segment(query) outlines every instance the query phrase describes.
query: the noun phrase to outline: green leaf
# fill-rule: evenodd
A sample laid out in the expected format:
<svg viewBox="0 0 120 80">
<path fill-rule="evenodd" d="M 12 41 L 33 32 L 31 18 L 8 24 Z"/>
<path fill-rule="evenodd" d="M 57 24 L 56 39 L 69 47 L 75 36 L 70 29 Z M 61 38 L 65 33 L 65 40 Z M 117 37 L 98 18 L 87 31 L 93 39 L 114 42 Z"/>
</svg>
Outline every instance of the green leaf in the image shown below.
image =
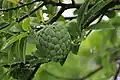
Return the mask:
<svg viewBox="0 0 120 80">
<path fill-rule="evenodd" d="M 57 8 L 56 6 L 54 7 L 50 5 L 46 5 L 48 15 L 50 16 L 48 17 L 52 17 L 56 12 Z"/>
<path fill-rule="evenodd" d="M 11 28 L 16 24 L 18 23 L 14 21 L 12 22 L 10 23 L 12 24 L 6 23 L 6 25 L 2 26 L 1 30 L 0 31 L 7 31 Z"/>
<path fill-rule="evenodd" d="M 25 31 L 29 31 L 30 29 L 30 18 L 25 18 L 27 19 L 24 19 L 22 26 L 23 30 Z"/>
<path fill-rule="evenodd" d="M 0 76 L 1 80 L 12 80 L 10 79 L 11 77 L 9 73 L 10 72 L 5 71 L 7 72 L 5 72 L 1 75 Z"/>
<path fill-rule="evenodd" d="M 43 9 L 41 8 L 37 11 L 36 12 L 37 19 L 40 23 L 40 21 L 44 22 L 43 11 Z"/>
<path fill-rule="evenodd" d="M 106 77 L 109 78 L 113 76 L 115 71 L 116 71 L 116 68 L 115 63 L 109 61 L 112 61 L 110 59 L 110 55 L 108 55 L 110 54 L 106 55 L 103 57 L 102 58 L 102 64 L 104 68 L 104 72 Z"/>
<path fill-rule="evenodd" d="M 36 50 L 36 46 L 37 45 L 28 43 L 27 46 L 26 53 L 27 55 L 33 53 L 31 52 L 35 52 L 37 49 Z"/>
<path fill-rule="evenodd" d="M 113 26 L 117 27 L 116 28 L 120 26 L 120 17 L 118 16 L 115 17 L 109 20 L 111 21 L 108 22 L 111 22 Z"/>
<path fill-rule="evenodd" d="M 83 23 L 84 23 L 83 26 L 92 18 L 90 17 L 93 17 L 95 13 L 102 9 L 102 8 L 111 2 L 113 0 L 109 0 L 103 1 L 101 0 L 97 2 L 85 15 L 85 17 Z"/>
<path fill-rule="evenodd" d="M 29 77 L 32 71 L 31 68 L 28 68 L 23 66 L 21 67 L 15 66 L 15 67 L 11 69 L 10 74 L 14 79 L 12 80 L 27 80 Z M 8 80 L 9 80 L 9 79 L 8 78 Z"/>
<path fill-rule="evenodd" d="M 109 12 L 105 15 L 109 18 L 114 18 L 116 16 L 116 12 L 115 11 L 111 11 Z"/>
<path fill-rule="evenodd" d="M 27 42 L 25 41 L 27 41 L 27 37 L 23 37 L 22 39 L 18 40 L 15 42 L 13 44 L 10 48 L 9 52 L 8 53 L 8 60 L 9 64 L 11 64 L 15 62 L 20 62 L 18 61 L 25 63 L 25 58 L 26 50 L 26 46 Z"/>
<path fill-rule="evenodd" d="M 102 22 L 100 23 L 94 24 L 88 27 L 87 29 L 90 30 L 100 30 L 111 29 L 115 29 L 113 25 L 110 23 L 106 22 Z"/>
<path fill-rule="evenodd" d="M 3 0 L 0 0 L 0 8 L 2 8 L 2 6 Z"/>
<path fill-rule="evenodd" d="M 86 0 L 80 7 L 78 13 L 78 19 L 77 17 L 78 27 L 82 28 L 81 27 L 82 22 L 83 24 L 84 16 L 88 8 L 88 6 L 90 2 L 90 0 Z"/>
<path fill-rule="evenodd" d="M 81 4 L 85 2 L 85 0 L 84 0 L 73 0 L 76 2 L 74 3 Z"/>
<path fill-rule="evenodd" d="M 14 43 L 16 41 L 22 38 L 27 36 L 29 34 L 26 32 L 22 33 L 21 34 L 10 37 L 3 45 L 1 49 L 2 50 Z"/>
<path fill-rule="evenodd" d="M 15 4 L 18 4 L 19 2 L 19 0 L 6 0 Z"/>
<path fill-rule="evenodd" d="M 13 64 L 11 63 L 19 61 L 19 51 L 20 53 L 19 46 L 19 40 L 17 40 L 17 41 L 12 44 L 14 45 L 12 45 L 10 50 L 8 54 L 8 56 L 9 64 Z"/>
<path fill-rule="evenodd" d="M 79 55 L 75 55 L 71 53 L 69 53 L 69 54 L 66 61 L 62 67 L 59 63 L 53 62 L 52 62 L 45 64 L 41 65 L 41 69 L 40 67 L 36 74 L 34 79 L 37 80 L 78 80 L 83 76 L 85 75 L 95 67 L 87 57 L 83 56 L 80 57 Z M 90 67 L 91 66 L 93 67 Z"/>
<path fill-rule="evenodd" d="M 5 18 L 3 19 L 7 21 L 5 22 L 9 22 L 13 21 L 12 18 L 13 14 L 12 16 L 13 12 L 14 11 L 10 11 L 6 12 L 3 12 L 3 15 L 5 15 L 1 17 Z M 2 8 L 9 8 L 13 7 L 13 4 L 9 2 L 6 0 L 4 0 L 2 6 Z"/>
<path fill-rule="evenodd" d="M 0 23 L 0 30 L 4 29 L 5 28 L 10 24 L 4 22 L 2 23 Z"/>
<path fill-rule="evenodd" d="M 67 25 L 69 26 L 67 27 L 70 34 L 73 40 L 78 38 L 78 34 L 77 30 L 78 32 L 77 27 L 77 23 L 75 22 L 71 22 Z"/>
<path fill-rule="evenodd" d="M 27 38 L 28 37 L 22 37 L 24 38 L 20 39 L 20 55 L 19 53 L 20 57 L 20 62 L 21 60 L 24 64 L 25 62 L 25 58 L 26 50 Z"/>
<path fill-rule="evenodd" d="M 38 18 L 34 17 L 30 17 L 30 25 L 33 26 L 40 26 L 40 22 Z"/>
</svg>

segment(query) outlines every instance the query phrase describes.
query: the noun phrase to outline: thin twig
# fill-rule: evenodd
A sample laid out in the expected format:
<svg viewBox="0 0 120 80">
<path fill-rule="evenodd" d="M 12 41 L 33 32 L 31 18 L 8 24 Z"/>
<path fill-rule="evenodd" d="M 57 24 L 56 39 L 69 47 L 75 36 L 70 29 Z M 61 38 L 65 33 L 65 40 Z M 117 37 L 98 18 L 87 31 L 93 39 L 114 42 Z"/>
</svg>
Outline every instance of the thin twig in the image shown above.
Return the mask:
<svg viewBox="0 0 120 80">
<path fill-rule="evenodd" d="M 0 13 L 1 11 L 8 12 L 9 11 L 18 9 L 23 7 L 26 6 L 30 5 L 36 2 L 39 2 L 41 0 L 36 0 L 31 2 L 30 2 L 16 7 L 8 8 L 4 9 L 0 9 Z"/>
<path fill-rule="evenodd" d="M 61 10 L 58 13 L 57 15 L 53 16 L 53 19 L 51 19 L 51 23 L 55 21 L 55 17 L 57 21 L 57 18 L 59 18 L 60 17 L 59 14 L 62 14 L 66 9 L 69 9 L 69 8 L 79 8 L 79 7 L 81 4 L 75 4 L 75 5 L 72 5 L 73 4 L 57 3 L 53 1 L 44 2 L 41 5 L 31 11 L 30 13 L 28 13 L 21 17 L 16 19 L 16 22 L 21 22 L 24 19 L 35 12 L 36 11 L 41 7 L 45 5 L 48 5 L 49 4 L 53 5 L 53 6 L 61 6 L 62 7 Z M 0 11 L 10 11 L 10 10 L 15 10 L 19 8 L 26 6 L 26 5 L 29 5 L 32 4 L 38 1 L 42 1 L 42 0 L 36 0 L 30 3 L 24 4 L 23 5 L 17 7 L 14 7 L 14 8 L 2 9 Z M 92 5 L 90 7 L 92 6 Z M 58 16 L 57 16 L 58 15 Z"/>
<path fill-rule="evenodd" d="M 59 13 L 57 13 L 46 23 L 51 24 L 57 20 L 65 10 L 67 8 L 63 7 L 57 12 Z"/>
<path fill-rule="evenodd" d="M 100 23 L 104 15 L 105 14 L 102 14 L 97 23 Z"/>
<path fill-rule="evenodd" d="M 72 4 L 57 3 L 52 1 L 49 2 L 44 2 L 36 8 L 34 9 L 31 12 L 27 13 L 23 16 L 19 18 L 16 18 L 16 22 L 20 22 L 35 12 L 34 12 L 37 11 L 39 8 L 43 7 L 44 5 L 47 5 L 50 4 L 54 6 L 62 6 L 62 7 L 59 12 L 56 14 L 53 17 L 52 19 L 50 19 L 50 23 L 52 23 L 55 22 L 60 17 L 60 14 L 62 14 L 66 9 L 69 9 L 69 8 L 79 8 L 79 7 L 81 4 L 72 5 Z M 1 11 L 10 11 L 10 10 L 16 10 L 17 9 L 27 5 L 29 5 L 31 4 L 34 3 L 34 2 L 28 3 L 20 6 L 18 7 L 15 7 L 15 8 L 1 9 Z M 41 1 L 41 0 L 38 0 L 38 1 Z M 35 2 L 36 2 L 36 1 Z M 9 26 L 9 25 L 8 25 Z M 7 27 L 7 26 L 6 26 Z"/>
<path fill-rule="evenodd" d="M 34 9 L 29 13 L 26 14 L 18 19 L 16 19 L 16 22 L 20 22 L 21 21 L 27 17 L 32 14 L 40 8 L 44 6 L 46 4 L 42 2 L 38 7 Z"/>
<path fill-rule="evenodd" d="M 3 9 L 5 8 L 1 9 L 0 8 L 0 13 L 1 11 L 4 12 L 8 12 L 9 11 L 18 9 L 23 7 L 26 6 L 30 5 L 36 2 L 42 1 L 46 3 L 47 4 L 45 5 L 50 4 L 54 6 L 61 6 L 61 7 L 65 6 L 69 8 L 79 8 L 81 4 L 74 4 L 76 5 L 71 4 L 59 3 L 52 1 L 48 1 L 48 2 L 41 0 L 37 0 L 24 4 L 22 4 L 22 5 L 10 8 Z"/>
<path fill-rule="evenodd" d="M 59 2 L 59 3 L 53 1 L 49 1 L 45 3 L 48 4 L 49 4 L 53 6 L 58 6 L 70 8 L 78 8 L 82 5 L 80 4 L 76 4 L 74 5 L 70 3 L 68 4 Z M 89 7 L 93 6 L 94 5 L 90 5 Z"/>
<path fill-rule="evenodd" d="M 91 29 L 86 35 L 86 38 L 92 31 Z"/>
<path fill-rule="evenodd" d="M 0 30 L 5 28 L 11 24 L 6 23 L 6 24 L 0 27 Z"/>
<path fill-rule="evenodd" d="M 92 71 L 88 74 L 79 80 L 84 80 L 91 76 L 102 69 L 104 67 L 101 66 L 96 69 Z"/>
<path fill-rule="evenodd" d="M 69 20 L 76 19 L 77 17 L 78 16 L 74 16 L 72 17 L 64 17 L 64 19 Z"/>
</svg>

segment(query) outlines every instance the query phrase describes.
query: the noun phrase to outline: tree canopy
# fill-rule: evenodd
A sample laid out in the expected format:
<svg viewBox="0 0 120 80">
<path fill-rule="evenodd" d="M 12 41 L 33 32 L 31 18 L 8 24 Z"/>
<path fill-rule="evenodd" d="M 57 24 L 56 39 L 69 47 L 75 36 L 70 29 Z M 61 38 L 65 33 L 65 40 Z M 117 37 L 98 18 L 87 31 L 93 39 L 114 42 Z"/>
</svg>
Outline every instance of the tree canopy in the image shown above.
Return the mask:
<svg viewBox="0 0 120 80">
<path fill-rule="evenodd" d="M 0 0 L 0 79 L 3 80 L 112 80 L 116 80 L 120 72 L 120 17 L 119 13 L 120 7 L 120 0 L 70 0 L 70 3 L 66 3 L 62 0 Z M 67 17 L 63 15 L 64 11 L 66 11 L 69 9 L 75 9 L 72 16 Z M 107 17 L 108 20 L 105 20 L 104 17 Z"/>
</svg>

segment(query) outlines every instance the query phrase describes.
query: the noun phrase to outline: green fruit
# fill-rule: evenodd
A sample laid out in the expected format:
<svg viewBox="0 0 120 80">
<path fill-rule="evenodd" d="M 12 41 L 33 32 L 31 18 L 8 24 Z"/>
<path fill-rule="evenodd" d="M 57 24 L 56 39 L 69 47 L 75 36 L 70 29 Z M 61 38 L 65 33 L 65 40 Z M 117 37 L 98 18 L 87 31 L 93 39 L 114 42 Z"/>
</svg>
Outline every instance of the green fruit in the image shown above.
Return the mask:
<svg viewBox="0 0 120 80">
<path fill-rule="evenodd" d="M 70 48 L 71 38 L 69 33 L 66 28 L 60 25 L 46 25 L 43 29 L 37 32 L 37 43 L 36 47 L 38 50 L 37 49 L 37 54 L 39 54 L 39 56 L 43 58 L 47 58 L 53 61 L 60 61 L 60 62 L 64 60 L 67 56 L 70 50 Z"/>
</svg>

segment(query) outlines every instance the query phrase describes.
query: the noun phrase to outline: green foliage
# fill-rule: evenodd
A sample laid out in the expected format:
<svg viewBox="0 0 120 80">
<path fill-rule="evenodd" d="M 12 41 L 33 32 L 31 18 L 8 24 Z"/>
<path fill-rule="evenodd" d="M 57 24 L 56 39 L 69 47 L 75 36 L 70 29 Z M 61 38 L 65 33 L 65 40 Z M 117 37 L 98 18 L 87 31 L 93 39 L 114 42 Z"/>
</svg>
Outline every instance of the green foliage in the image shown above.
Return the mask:
<svg viewBox="0 0 120 80">
<path fill-rule="evenodd" d="M 107 22 L 103 22 L 99 23 L 92 25 L 87 28 L 89 30 L 100 30 L 111 29 L 115 29 L 113 25 Z"/>
<path fill-rule="evenodd" d="M 70 0 L 74 3 L 63 3 L 63 0 L 0 0 L 0 80 L 58 80 L 108 80 L 113 77 L 118 75 L 115 75 L 117 70 L 116 61 L 120 59 L 120 27 L 120 20 L 119 11 L 114 11 L 120 8 L 119 4 L 112 0 Z M 62 14 L 65 10 L 75 8 L 76 10 L 74 11 L 75 15 L 71 17 L 66 17 Z M 108 22 L 103 19 L 104 15 L 108 17 Z"/>
<path fill-rule="evenodd" d="M 84 17 L 84 16 L 87 10 L 88 10 L 88 5 L 89 7 L 90 0 L 86 0 L 79 9 L 78 14 L 78 19 L 77 20 L 79 28 L 80 26 L 80 31 L 83 23 Z"/>
<path fill-rule="evenodd" d="M 10 75 L 15 79 L 20 80 L 26 80 L 30 75 L 32 71 L 30 68 L 23 67 L 17 66 L 18 67 L 13 67 L 15 68 L 11 69 Z"/>
</svg>

